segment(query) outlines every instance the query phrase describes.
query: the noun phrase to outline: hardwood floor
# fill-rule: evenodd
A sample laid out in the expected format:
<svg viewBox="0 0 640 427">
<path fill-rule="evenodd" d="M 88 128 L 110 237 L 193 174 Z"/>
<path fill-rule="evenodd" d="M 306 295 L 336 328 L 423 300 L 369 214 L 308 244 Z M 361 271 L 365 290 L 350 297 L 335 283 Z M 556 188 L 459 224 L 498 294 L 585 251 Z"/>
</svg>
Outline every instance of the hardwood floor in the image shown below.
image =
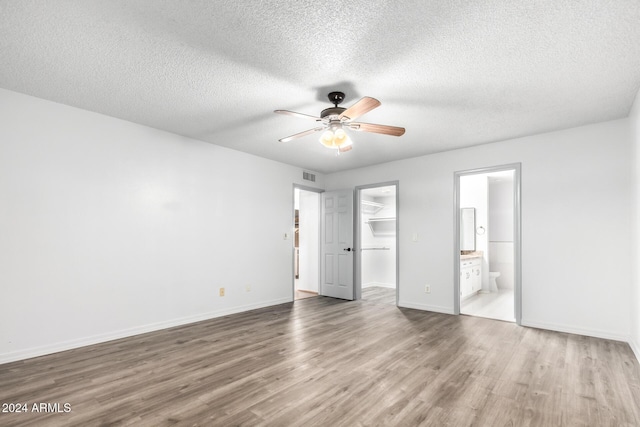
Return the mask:
<svg viewBox="0 0 640 427">
<path fill-rule="evenodd" d="M 455 316 L 398 308 L 391 304 L 362 300 L 353 302 L 316 297 L 290 303 L 9 364 L 0 365 L 0 403 L 37 403 L 70 403 L 69 413 L 0 413 L 0 426 L 44 425 L 49 426 L 135 425 L 148 426 L 178 425 L 361 426 L 368 425 L 403 426 L 423 425 L 446 426 L 537 426 L 562 425 L 593 426 L 640 425 L 640 367 L 626 343 L 520 327 L 515 324 L 467 316 Z"/>
<path fill-rule="evenodd" d="M 396 289 L 377 286 L 368 287 L 362 288 L 362 299 L 368 302 L 372 302 L 385 304 L 396 305 Z"/>
</svg>

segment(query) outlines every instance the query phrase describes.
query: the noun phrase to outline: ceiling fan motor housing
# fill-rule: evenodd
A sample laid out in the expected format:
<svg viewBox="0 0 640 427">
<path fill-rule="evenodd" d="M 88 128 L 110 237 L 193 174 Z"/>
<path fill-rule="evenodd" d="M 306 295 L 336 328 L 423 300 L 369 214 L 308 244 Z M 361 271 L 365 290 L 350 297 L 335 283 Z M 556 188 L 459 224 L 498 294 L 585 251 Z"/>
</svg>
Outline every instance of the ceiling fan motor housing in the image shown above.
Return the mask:
<svg viewBox="0 0 640 427">
<path fill-rule="evenodd" d="M 338 116 L 347 109 L 337 106 L 345 99 L 345 93 L 336 91 L 328 93 L 328 98 L 330 102 L 334 104 L 334 106 L 323 110 L 320 115 L 321 118 L 334 118 L 332 116 Z"/>
<path fill-rule="evenodd" d="M 335 105 L 336 107 L 344 100 L 345 96 L 344 92 L 335 91 L 334 92 L 330 92 L 328 95 L 329 101 Z"/>
<path fill-rule="evenodd" d="M 337 107 L 332 107 L 324 109 L 319 116 L 324 119 L 330 116 L 338 116 L 347 109 L 345 108 L 339 107 L 335 106 Z"/>
</svg>

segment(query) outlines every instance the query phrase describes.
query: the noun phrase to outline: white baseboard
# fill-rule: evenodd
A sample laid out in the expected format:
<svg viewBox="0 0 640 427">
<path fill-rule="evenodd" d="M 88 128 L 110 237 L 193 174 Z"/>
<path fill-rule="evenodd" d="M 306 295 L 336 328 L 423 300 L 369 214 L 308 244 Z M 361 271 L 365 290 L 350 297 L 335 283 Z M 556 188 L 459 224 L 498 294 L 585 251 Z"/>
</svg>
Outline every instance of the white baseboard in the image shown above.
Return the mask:
<svg viewBox="0 0 640 427">
<path fill-rule="evenodd" d="M 440 313 L 447 314 L 454 314 L 453 308 L 431 305 L 411 303 L 409 302 L 399 301 L 398 306 L 400 307 L 413 309 Z"/>
<path fill-rule="evenodd" d="M 0 355 L 0 364 L 8 363 L 96 344 L 183 325 L 207 320 L 228 315 L 291 302 L 291 298 L 284 298 L 265 302 L 229 308 L 201 314 L 127 329 L 63 342 L 45 346 L 30 348 Z M 640 363 L 640 344 L 632 341 L 629 337 L 604 331 L 592 330 L 523 319 L 522 326 L 530 327 L 612 340 L 627 342 Z M 398 307 L 448 314 L 454 314 L 453 309 L 448 307 L 414 303 L 399 301 Z M 378 283 L 370 286 L 383 286 Z"/>
<path fill-rule="evenodd" d="M 381 287 L 385 288 L 396 289 L 396 288 L 395 284 L 378 282 L 370 282 L 362 284 L 362 288 L 375 287 Z"/>
<path fill-rule="evenodd" d="M 554 331 L 574 334 L 618 341 L 629 342 L 630 340 L 628 335 L 624 335 L 613 333 L 607 331 L 587 329 L 572 326 L 562 325 L 526 319 L 521 319 L 521 325 L 523 326 Z"/>
<path fill-rule="evenodd" d="M 30 348 L 8 353 L 0 354 L 0 364 L 8 363 L 82 347 L 156 331 L 198 322 L 228 315 L 252 310 L 281 304 L 291 302 L 291 297 L 259 303 L 246 305 L 229 308 L 201 314 L 126 329 L 62 342 L 44 346 Z"/>
</svg>

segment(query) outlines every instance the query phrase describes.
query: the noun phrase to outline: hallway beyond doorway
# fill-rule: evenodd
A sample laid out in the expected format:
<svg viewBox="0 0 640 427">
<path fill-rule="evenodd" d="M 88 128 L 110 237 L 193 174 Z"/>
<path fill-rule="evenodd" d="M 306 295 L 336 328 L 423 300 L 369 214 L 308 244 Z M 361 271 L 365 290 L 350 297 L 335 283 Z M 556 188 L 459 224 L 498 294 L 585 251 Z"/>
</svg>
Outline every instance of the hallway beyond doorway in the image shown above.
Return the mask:
<svg viewBox="0 0 640 427">
<path fill-rule="evenodd" d="M 294 227 L 293 255 L 294 273 L 293 294 L 294 300 L 307 298 L 318 295 L 319 267 L 320 202 L 320 193 L 316 191 L 294 186 Z"/>
<path fill-rule="evenodd" d="M 299 300 L 318 296 L 317 292 L 302 290 L 296 289 L 295 292 L 294 298 L 295 300 Z"/>
</svg>

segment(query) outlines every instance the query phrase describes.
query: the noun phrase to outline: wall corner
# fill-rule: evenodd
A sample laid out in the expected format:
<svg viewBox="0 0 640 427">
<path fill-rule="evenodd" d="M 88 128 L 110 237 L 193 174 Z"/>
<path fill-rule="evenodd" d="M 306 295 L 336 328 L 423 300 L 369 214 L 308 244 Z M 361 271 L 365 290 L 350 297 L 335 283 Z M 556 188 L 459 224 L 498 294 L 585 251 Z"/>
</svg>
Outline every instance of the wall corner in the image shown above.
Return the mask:
<svg viewBox="0 0 640 427">
<path fill-rule="evenodd" d="M 637 359 L 640 363 L 640 217 L 640 110 L 640 88 L 637 93 L 629 115 L 629 120 L 632 150 L 632 207 L 631 211 L 632 217 L 632 251 L 631 304 L 631 337 L 629 343 Z"/>
</svg>

